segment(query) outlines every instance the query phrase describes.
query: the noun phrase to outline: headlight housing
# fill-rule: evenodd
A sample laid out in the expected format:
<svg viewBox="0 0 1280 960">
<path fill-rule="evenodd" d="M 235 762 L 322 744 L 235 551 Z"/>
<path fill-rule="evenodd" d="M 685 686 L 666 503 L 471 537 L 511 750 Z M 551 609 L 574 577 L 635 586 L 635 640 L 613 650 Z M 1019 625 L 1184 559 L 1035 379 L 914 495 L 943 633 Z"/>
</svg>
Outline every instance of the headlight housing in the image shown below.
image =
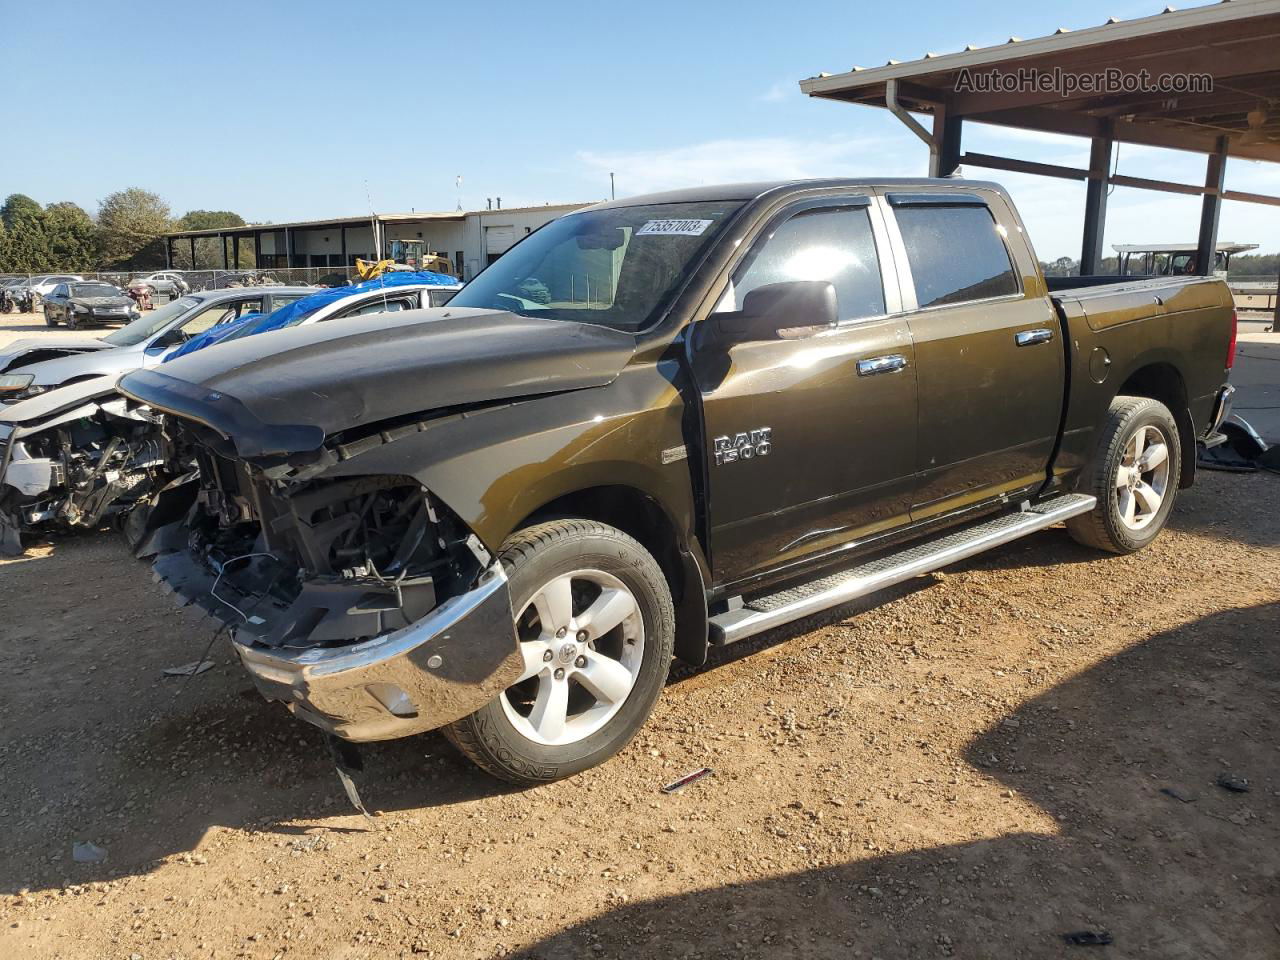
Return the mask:
<svg viewBox="0 0 1280 960">
<path fill-rule="evenodd" d="M 0 398 L 15 399 L 18 394 L 25 392 L 34 380 L 34 374 L 5 374 L 0 376 Z"/>
<path fill-rule="evenodd" d="M 50 391 L 54 387 L 47 385 L 37 385 L 33 383 L 34 375 L 30 374 L 12 374 L 8 375 L 0 375 L 0 403 L 11 403 L 27 399 Z"/>
<path fill-rule="evenodd" d="M 73 308 L 75 312 L 80 313 L 87 313 L 91 310 L 89 307 L 81 304 L 72 304 Z"/>
</svg>

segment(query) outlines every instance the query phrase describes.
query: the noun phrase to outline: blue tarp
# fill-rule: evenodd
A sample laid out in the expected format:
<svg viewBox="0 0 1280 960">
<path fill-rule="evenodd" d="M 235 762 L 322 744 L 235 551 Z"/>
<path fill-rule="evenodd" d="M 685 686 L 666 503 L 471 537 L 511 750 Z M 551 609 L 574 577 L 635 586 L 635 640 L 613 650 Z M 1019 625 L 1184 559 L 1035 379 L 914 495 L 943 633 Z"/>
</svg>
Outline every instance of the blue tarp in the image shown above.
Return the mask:
<svg viewBox="0 0 1280 960">
<path fill-rule="evenodd" d="M 225 323 L 219 324 L 194 337 L 166 357 L 167 361 L 225 341 L 254 335 L 298 324 L 323 307 L 335 302 L 362 294 L 412 285 L 455 285 L 459 281 L 452 276 L 426 271 L 416 272 L 391 272 L 357 285 L 323 289 L 284 306 L 266 315 L 251 313 Z"/>
</svg>

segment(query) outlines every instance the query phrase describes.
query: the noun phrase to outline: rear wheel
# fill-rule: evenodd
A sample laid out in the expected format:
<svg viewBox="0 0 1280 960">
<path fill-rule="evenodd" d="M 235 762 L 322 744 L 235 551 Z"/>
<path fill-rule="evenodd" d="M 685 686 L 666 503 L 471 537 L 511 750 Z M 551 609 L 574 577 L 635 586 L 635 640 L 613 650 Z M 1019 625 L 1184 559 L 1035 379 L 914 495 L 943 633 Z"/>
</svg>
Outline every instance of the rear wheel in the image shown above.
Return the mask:
<svg viewBox="0 0 1280 960">
<path fill-rule="evenodd" d="M 508 574 L 524 671 L 516 683 L 479 711 L 446 727 L 444 732 L 469 759 L 494 776 L 526 786 L 561 779 L 603 762 L 625 746 L 645 722 L 663 687 L 670 664 L 674 634 L 674 612 L 668 585 L 656 561 L 638 542 L 615 528 L 588 520 L 566 520 L 536 525 L 513 535 L 504 546 L 501 557 Z"/>
<path fill-rule="evenodd" d="M 1094 511 L 1066 521 L 1069 532 L 1079 543 L 1116 553 L 1133 553 L 1150 544 L 1164 527 L 1176 497 L 1180 468 L 1179 428 L 1167 406 L 1151 398 L 1121 396 L 1112 401 L 1099 441 L 1098 454 L 1092 467 L 1088 490 L 1099 499 Z"/>
</svg>

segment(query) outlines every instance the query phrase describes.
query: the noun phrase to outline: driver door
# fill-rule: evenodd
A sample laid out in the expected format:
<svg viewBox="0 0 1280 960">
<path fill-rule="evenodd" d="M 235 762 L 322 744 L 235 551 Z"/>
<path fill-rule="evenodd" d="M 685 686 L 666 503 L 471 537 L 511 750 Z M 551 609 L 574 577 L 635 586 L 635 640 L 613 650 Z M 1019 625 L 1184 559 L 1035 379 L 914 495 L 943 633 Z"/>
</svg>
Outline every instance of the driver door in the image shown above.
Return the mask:
<svg viewBox="0 0 1280 960">
<path fill-rule="evenodd" d="M 829 281 L 836 291 L 838 323 L 816 330 L 804 316 L 783 318 L 795 326 L 770 339 L 734 341 L 731 324 L 719 338 L 695 338 L 694 367 L 703 406 L 707 461 L 711 562 L 717 583 L 735 582 L 843 547 L 908 522 L 916 451 L 916 389 L 913 342 L 900 308 L 898 286 L 880 208 L 862 195 L 803 202 L 783 211 L 769 223 L 741 261 L 713 315 L 738 311 L 747 292 L 764 285 L 797 280 Z"/>
<path fill-rule="evenodd" d="M 221 300 L 193 313 L 157 337 L 145 351 L 144 366 L 153 366 L 160 363 L 177 348 L 192 338 L 220 324 L 230 322 L 250 313 L 263 311 L 263 297 L 259 294 L 233 300 Z"/>
</svg>

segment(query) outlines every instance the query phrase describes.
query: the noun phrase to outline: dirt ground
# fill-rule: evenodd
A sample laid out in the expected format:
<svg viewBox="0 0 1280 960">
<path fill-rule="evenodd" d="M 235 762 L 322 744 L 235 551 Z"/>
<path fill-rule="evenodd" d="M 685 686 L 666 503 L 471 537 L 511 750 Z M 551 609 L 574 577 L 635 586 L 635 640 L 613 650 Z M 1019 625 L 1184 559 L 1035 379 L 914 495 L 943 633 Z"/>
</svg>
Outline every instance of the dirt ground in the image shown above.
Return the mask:
<svg viewBox="0 0 1280 960">
<path fill-rule="evenodd" d="M 628 749 L 604 766 L 560 784 L 514 792 L 471 768 L 437 734 L 368 748 L 360 787 L 377 816 L 369 823 L 350 808 L 317 733 L 259 698 L 221 640 L 213 669 L 187 682 L 162 677 L 161 669 L 199 659 L 211 637 L 192 628 L 112 533 L 57 538 L 0 567 L 0 957 L 160 960 L 167 958 L 724 958 L 1021 957 L 1277 958 L 1280 943 L 1280 476 L 1206 473 L 1178 501 L 1171 530 L 1137 557 L 1100 557 L 1053 529 L 842 610 L 717 652 L 704 669 L 677 667 L 652 720 Z M 706 764 L 715 775 L 669 797 L 658 787 Z M 1109 932 L 1111 947 L 1067 946 L 1063 933 Z M 71 849 L 86 841 L 107 851 L 104 863 L 75 863 Z M 1247 779 L 1247 793 L 1216 785 L 1221 774 Z"/>
</svg>

